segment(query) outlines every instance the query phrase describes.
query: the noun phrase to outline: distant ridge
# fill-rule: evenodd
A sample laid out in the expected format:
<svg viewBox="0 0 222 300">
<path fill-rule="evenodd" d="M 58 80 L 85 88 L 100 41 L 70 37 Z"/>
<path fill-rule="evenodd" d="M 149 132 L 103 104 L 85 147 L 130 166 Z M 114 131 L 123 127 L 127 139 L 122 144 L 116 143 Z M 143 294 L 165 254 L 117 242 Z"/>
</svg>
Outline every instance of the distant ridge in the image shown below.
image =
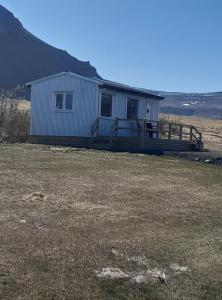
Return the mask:
<svg viewBox="0 0 222 300">
<path fill-rule="evenodd" d="M 179 115 L 196 116 L 205 117 L 217 119 L 222 119 L 222 92 L 208 93 L 189 93 L 167 92 L 159 92 L 157 93 L 165 97 L 164 101 L 161 101 L 161 106 L 160 110 L 162 113 Z"/>
<path fill-rule="evenodd" d="M 95 68 L 88 62 L 80 61 L 69 54 L 66 51 L 58 49 L 49 45 L 36 37 L 26 30 L 18 19 L 9 11 L 0 4 L 0 90 L 13 90 L 18 84 L 23 85 L 27 82 L 59 72 L 66 70 L 82 75 L 90 77 L 95 77 L 100 78 Z"/>
</svg>

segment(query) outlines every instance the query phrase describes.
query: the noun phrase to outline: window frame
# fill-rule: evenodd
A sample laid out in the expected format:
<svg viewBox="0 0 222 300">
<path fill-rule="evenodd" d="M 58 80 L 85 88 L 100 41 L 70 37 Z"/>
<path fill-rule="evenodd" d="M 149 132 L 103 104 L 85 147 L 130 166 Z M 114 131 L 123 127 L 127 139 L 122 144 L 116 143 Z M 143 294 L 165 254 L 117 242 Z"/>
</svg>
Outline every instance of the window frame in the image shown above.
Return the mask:
<svg viewBox="0 0 222 300">
<path fill-rule="evenodd" d="M 133 120 L 137 120 L 139 115 L 139 106 L 140 102 L 138 98 L 128 97 L 126 99 L 126 120 L 133 121 Z M 131 119 L 133 118 L 128 118 L 128 101 L 131 100 L 138 102 L 137 103 L 137 109 L 136 118 L 134 119 L 135 118 Z"/>
<path fill-rule="evenodd" d="M 101 91 L 100 96 L 100 103 L 99 114 L 100 118 L 108 119 L 112 119 L 114 116 L 114 108 L 115 94 L 111 93 L 113 92 L 108 91 L 104 90 L 106 91 Z M 111 116 L 104 116 L 100 113 L 102 113 L 102 96 L 103 94 L 108 95 L 112 97 L 112 105 Z"/>
<path fill-rule="evenodd" d="M 74 111 L 74 101 L 75 93 L 72 91 L 55 91 L 53 94 L 53 111 L 56 112 L 64 112 L 69 113 Z M 62 94 L 63 96 L 63 105 L 62 103 L 63 108 L 61 109 L 57 109 L 56 106 L 56 98 L 58 94 Z M 72 96 L 72 109 L 67 109 L 65 108 L 66 104 L 66 96 L 67 94 L 71 94 Z"/>
</svg>

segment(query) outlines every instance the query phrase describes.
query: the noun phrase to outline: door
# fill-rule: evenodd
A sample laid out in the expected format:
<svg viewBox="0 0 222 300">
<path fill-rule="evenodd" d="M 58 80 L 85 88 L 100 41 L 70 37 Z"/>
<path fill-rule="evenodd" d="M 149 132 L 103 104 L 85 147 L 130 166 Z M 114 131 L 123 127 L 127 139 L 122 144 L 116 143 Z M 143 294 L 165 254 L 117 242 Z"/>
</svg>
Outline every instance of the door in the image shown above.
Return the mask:
<svg viewBox="0 0 222 300">
<path fill-rule="evenodd" d="M 152 121 L 153 117 L 153 105 L 151 103 L 147 102 L 146 105 L 146 118 L 147 122 L 146 123 L 146 127 L 147 131 L 145 132 L 145 136 L 151 138 L 153 138 L 153 126 L 152 122 L 149 121 Z"/>
<path fill-rule="evenodd" d="M 146 105 L 146 119 L 148 120 L 152 120 L 152 114 L 153 116 L 152 111 L 153 107 L 152 104 L 147 102 Z"/>
</svg>

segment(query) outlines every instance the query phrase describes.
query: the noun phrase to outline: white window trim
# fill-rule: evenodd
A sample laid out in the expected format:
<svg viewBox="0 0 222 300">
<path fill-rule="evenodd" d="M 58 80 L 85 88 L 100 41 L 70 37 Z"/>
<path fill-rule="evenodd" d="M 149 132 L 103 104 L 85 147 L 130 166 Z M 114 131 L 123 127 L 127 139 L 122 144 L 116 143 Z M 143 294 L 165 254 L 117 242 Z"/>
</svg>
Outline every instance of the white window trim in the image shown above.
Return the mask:
<svg viewBox="0 0 222 300">
<path fill-rule="evenodd" d="M 126 107 L 125 112 L 126 112 L 125 116 L 126 120 L 135 120 L 133 119 L 128 119 L 127 116 L 128 100 L 136 100 L 138 104 L 137 105 L 137 120 L 140 112 L 140 99 L 138 98 L 136 98 L 128 96 L 126 99 L 126 105 L 125 109 Z"/>
<path fill-rule="evenodd" d="M 99 109 L 99 117 L 103 119 L 111 119 L 115 118 L 116 110 L 116 94 L 111 91 L 107 90 L 101 90 L 100 94 Z M 112 115 L 110 117 L 104 116 L 101 115 L 101 106 L 102 94 L 106 94 L 112 96 Z"/>
<path fill-rule="evenodd" d="M 74 103 L 75 95 L 74 91 L 54 91 L 53 94 L 53 111 L 57 113 L 70 113 L 74 112 Z M 67 94 L 71 94 L 73 95 L 72 108 L 73 109 L 56 109 L 56 95 L 59 94 L 63 94 L 63 108 L 64 106 L 64 102 L 65 104 L 64 97 Z"/>
</svg>

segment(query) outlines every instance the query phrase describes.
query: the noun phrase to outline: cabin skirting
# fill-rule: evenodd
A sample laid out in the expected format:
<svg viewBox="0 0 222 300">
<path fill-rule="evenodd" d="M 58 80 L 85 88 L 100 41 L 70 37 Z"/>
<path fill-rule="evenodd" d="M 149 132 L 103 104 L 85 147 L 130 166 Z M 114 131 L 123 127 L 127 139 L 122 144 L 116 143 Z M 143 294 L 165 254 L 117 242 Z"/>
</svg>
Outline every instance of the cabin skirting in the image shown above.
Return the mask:
<svg viewBox="0 0 222 300">
<path fill-rule="evenodd" d="M 185 140 L 181 140 L 155 139 L 149 138 L 141 140 L 142 139 L 138 137 L 134 138 L 124 137 L 112 137 L 112 145 L 110 142 L 110 137 L 94 137 L 93 139 L 90 137 L 64 136 L 31 136 L 31 143 L 36 144 L 41 144 L 62 146 L 66 146 L 82 148 L 86 148 L 102 150 L 124 151 L 133 152 L 152 152 L 175 151 L 181 152 L 188 151 L 198 151 L 200 150 L 197 144 L 193 141 Z"/>
</svg>

